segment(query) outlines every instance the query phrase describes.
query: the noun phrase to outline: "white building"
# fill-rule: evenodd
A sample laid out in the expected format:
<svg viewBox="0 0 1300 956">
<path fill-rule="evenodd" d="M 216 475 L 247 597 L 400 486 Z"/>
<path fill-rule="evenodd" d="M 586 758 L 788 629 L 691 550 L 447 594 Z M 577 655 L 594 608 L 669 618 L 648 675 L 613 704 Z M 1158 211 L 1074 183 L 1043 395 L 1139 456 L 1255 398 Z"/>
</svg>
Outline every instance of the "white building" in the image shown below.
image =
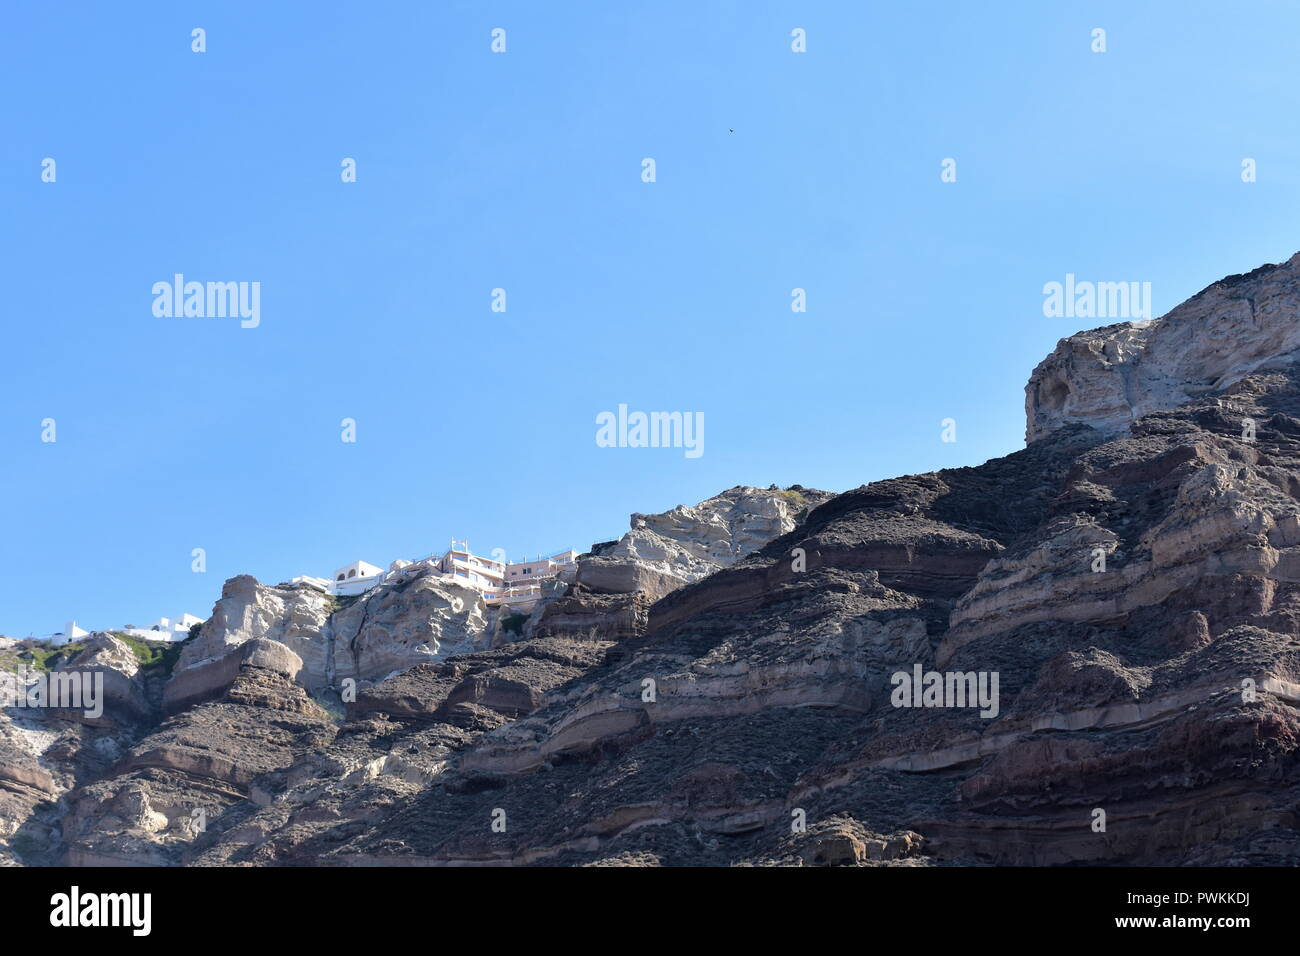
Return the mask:
<svg viewBox="0 0 1300 956">
<path fill-rule="evenodd" d="M 332 583 L 329 579 L 313 576 L 296 576 L 289 581 L 290 585 L 307 584 L 327 593 L 333 593 Z"/>
<path fill-rule="evenodd" d="M 288 583 L 292 585 L 308 585 L 329 594 L 337 596 L 356 596 L 390 579 L 393 568 L 388 573 L 368 562 L 358 560 L 335 570 L 329 578 L 306 575 L 295 576 Z"/>
<path fill-rule="evenodd" d="M 564 568 L 574 566 L 579 553 L 572 549 L 546 557 L 538 556 L 535 560 L 509 563 L 475 554 L 468 548 L 468 542 L 453 540 L 450 548 L 442 555 L 434 554 L 414 562 L 397 558 L 386 571 L 364 561 L 357 561 L 336 570 L 329 580 L 307 576 L 293 577 L 291 584 L 309 584 L 340 596 L 355 596 L 377 586 L 408 580 L 432 571 L 448 581 L 472 588 L 481 593 L 487 607 L 505 605 L 523 612 L 529 610 L 541 596 L 541 584 L 556 577 Z"/>
<path fill-rule="evenodd" d="M 124 628 L 119 630 L 132 636 L 147 640 L 181 641 L 187 639 L 192 626 L 203 623 L 203 619 L 188 613 L 182 613 L 178 618 L 172 619 L 165 617 L 160 618 L 146 627 Z"/>
<path fill-rule="evenodd" d="M 505 588 L 498 603 L 508 606 L 512 611 L 524 613 L 530 611 L 542 595 L 542 585 L 546 582 L 555 579 L 564 569 L 575 567 L 578 554 L 576 550 L 571 549 L 546 557 L 538 556 L 532 561 L 511 562 L 505 566 Z"/>
<path fill-rule="evenodd" d="M 90 632 L 78 626 L 75 621 L 70 621 L 65 624 L 63 631 L 51 635 L 48 639 L 54 645 L 64 645 L 89 635 Z"/>
<path fill-rule="evenodd" d="M 453 542 L 452 548 L 445 553 L 436 565 L 445 575 L 455 578 L 459 583 L 466 584 L 479 590 L 495 592 L 504 589 L 506 567 L 503 562 L 475 555 L 469 551 L 467 542 Z"/>
<path fill-rule="evenodd" d="M 170 634 L 172 640 L 183 640 L 188 638 L 190 629 L 195 625 L 204 623 L 202 619 L 192 614 L 183 613 L 176 619 L 161 618 L 151 624 L 148 630 Z"/>
<path fill-rule="evenodd" d="M 336 570 L 331 577 L 331 593 L 341 596 L 351 596 L 358 595 L 379 583 L 386 573 L 382 569 L 361 559 Z"/>
<path fill-rule="evenodd" d="M 506 574 L 507 584 L 517 584 L 552 578 L 564 567 L 574 565 L 579 553 L 571 549 L 545 558 L 538 556 L 535 560 L 511 563 L 506 566 Z"/>
<path fill-rule="evenodd" d="M 171 641 L 180 641 L 188 638 L 190 629 L 194 625 L 203 623 L 203 619 L 188 613 L 182 613 L 178 618 L 172 619 L 163 617 L 146 627 L 120 627 L 113 630 L 146 640 Z M 81 627 L 74 621 L 68 621 L 62 631 L 49 636 L 48 641 L 57 646 L 67 644 L 88 636 L 91 632 Z"/>
<path fill-rule="evenodd" d="M 564 568 L 575 566 L 578 552 L 572 549 L 546 557 L 538 556 L 533 561 L 505 562 L 476 555 L 469 551 L 467 542 L 453 542 L 452 548 L 433 564 L 447 576 L 481 591 L 487 607 L 506 606 L 518 612 L 528 612 L 542 596 L 542 583 L 555 578 Z"/>
</svg>

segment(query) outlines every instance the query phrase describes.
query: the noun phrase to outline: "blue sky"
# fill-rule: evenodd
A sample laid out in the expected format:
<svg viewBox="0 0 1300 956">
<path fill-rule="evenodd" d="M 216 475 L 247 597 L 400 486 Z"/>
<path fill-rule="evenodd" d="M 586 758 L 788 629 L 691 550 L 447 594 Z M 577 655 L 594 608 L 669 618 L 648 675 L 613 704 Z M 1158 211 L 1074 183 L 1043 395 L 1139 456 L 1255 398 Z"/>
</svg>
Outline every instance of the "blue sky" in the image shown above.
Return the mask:
<svg viewBox="0 0 1300 956">
<path fill-rule="evenodd" d="M 1023 447 L 1023 383 L 1060 337 L 1100 322 L 1044 318 L 1042 285 L 1065 278 L 1151 281 L 1156 315 L 1220 277 L 1295 253 L 1300 160 L 1294 47 L 1300 20 L 1295 4 L 1089 3 L 480 3 L 30 3 L 10 6 L 0 44 L 0 217 L 7 297 L 0 434 L 0 634 L 49 634 L 70 618 L 101 628 L 210 609 L 226 577 L 245 572 L 271 583 L 361 558 L 378 564 L 441 550 L 451 535 L 517 557 L 618 537 L 630 514 L 695 502 L 737 483 L 846 489 L 883 477 L 979 462 Z M 690 460 L 678 449 L 596 447 L 595 416 L 620 405 L 704 413 L 705 454 Z M 245 330 L 235 318 L 156 318 L 151 287 L 179 272 L 191 280 L 261 282 L 261 325 Z M 1258 160 L 1258 182 L 1241 182 L 1242 158 Z M 342 158 L 357 160 L 357 183 L 340 182 Z M 490 31 L 506 29 L 507 53 L 492 54 Z M 192 28 L 207 30 L 207 53 L 191 52 Z M 807 313 L 790 311 L 794 287 L 807 289 Z M 357 442 L 341 442 L 341 419 L 357 420 Z M 1091 52 L 1092 28 L 1107 30 L 1107 52 Z M 491 312 L 491 289 L 506 289 L 507 312 Z M 807 53 L 790 51 L 793 28 L 807 31 Z M 957 160 L 957 182 L 939 181 L 945 157 Z M 957 442 L 939 440 L 945 417 L 957 419 Z M 206 549 L 207 573 L 191 572 L 193 548 Z M 41 182 L 43 158 L 57 160 L 57 182 Z M 641 181 L 642 158 L 655 158 L 657 182 Z M 43 419 L 56 420 L 57 442 L 41 442 Z"/>
</svg>

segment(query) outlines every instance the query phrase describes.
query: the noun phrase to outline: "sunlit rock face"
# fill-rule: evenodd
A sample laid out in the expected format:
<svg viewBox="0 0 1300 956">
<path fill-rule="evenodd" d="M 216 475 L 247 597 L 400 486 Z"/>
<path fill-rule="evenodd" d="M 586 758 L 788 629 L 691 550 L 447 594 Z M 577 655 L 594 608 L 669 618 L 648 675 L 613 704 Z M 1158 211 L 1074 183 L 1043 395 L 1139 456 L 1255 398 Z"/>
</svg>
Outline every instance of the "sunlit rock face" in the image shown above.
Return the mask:
<svg viewBox="0 0 1300 956">
<path fill-rule="evenodd" d="M 185 644 L 164 699 L 168 713 L 188 704 L 217 695 L 232 682 L 243 660 L 236 652 L 250 641 L 268 641 L 288 649 L 299 663 L 290 676 L 311 692 L 337 685 L 344 677 L 363 682 L 380 679 L 402 669 L 482 647 L 486 641 L 487 611 L 480 593 L 429 573 L 395 584 L 375 587 L 341 607 L 335 598 L 307 585 L 264 585 L 248 574 L 228 580 L 211 616 L 195 639 Z"/>
<path fill-rule="evenodd" d="M 1033 372 L 1026 388 L 1027 441 L 1034 442 L 1070 423 L 1088 424 L 1108 434 L 1118 433 L 1145 414 L 1178 407 L 1190 400 L 1222 390 L 1254 372 L 1284 367 L 1295 360 L 1300 344 L 1300 257 L 1299 253 L 1283 264 L 1263 266 L 1247 274 L 1229 276 L 1212 284 L 1159 319 L 1119 324 L 1078 333 L 1063 340 Z"/>
<path fill-rule="evenodd" d="M 302 586 L 264 586 L 250 575 L 239 575 L 226 581 L 221 596 L 197 637 L 185 645 L 177 665 L 177 674 L 218 661 L 247 641 L 258 639 L 272 640 L 291 649 L 303 662 L 309 682 L 323 682 L 328 668 L 328 622 L 335 608 L 335 599 L 317 588 Z"/>
<path fill-rule="evenodd" d="M 763 545 L 793 529 L 811 509 L 831 497 L 829 493 L 796 486 L 786 489 L 736 486 L 694 506 L 681 505 L 659 514 L 632 514 L 630 530 L 617 540 L 599 545 L 579 559 L 574 580 L 566 588 L 545 596 L 524 629 L 528 636 L 583 636 L 619 640 L 644 633 L 651 605 L 673 591 L 736 563 Z"/>
</svg>

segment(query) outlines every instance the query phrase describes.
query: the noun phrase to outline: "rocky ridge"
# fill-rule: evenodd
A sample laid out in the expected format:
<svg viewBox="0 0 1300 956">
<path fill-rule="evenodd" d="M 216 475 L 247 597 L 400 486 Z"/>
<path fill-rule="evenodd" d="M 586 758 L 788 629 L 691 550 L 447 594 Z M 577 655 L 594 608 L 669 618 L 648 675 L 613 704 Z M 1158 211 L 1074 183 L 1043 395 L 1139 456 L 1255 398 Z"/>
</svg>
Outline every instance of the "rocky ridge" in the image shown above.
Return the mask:
<svg viewBox="0 0 1300 956">
<path fill-rule="evenodd" d="M 630 533 L 583 556 L 573 580 L 560 582 L 517 635 L 492 626 L 478 605 L 427 580 L 338 607 L 318 591 L 234 579 L 163 689 L 101 637 L 87 661 L 121 672 L 107 722 L 7 715 L 0 722 L 0 820 L 9 861 L 213 865 L 591 865 L 1294 864 L 1300 787 L 1300 409 L 1297 259 L 1220 281 L 1157 321 L 1072 335 L 1034 371 L 1028 387 L 1027 448 L 979 466 L 887 479 L 840 494 L 736 487 L 696 507 L 633 518 Z M 897 677 L 915 670 L 997 678 L 997 706 L 898 706 Z"/>
<path fill-rule="evenodd" d="M 651 604 L 680 588 L 734 564 L 767 542 L 791 530 L 814 507 L 832 495 L 796 485 L 788 489 L 736 486 L 694 506 L 680 506 L 660 514 L 632 514 L 630 531 L 617 540 L 596 545 L 590 553 L 580 557 L 574 579 L 547 596 L 534 611 L 524 630 L 528 636 L 587 636 L 618 640 L 644 633 Z"/>
<path fill-rule="evenodd" d="M 477 736 L 533 711 L 548 693 L 600 663 L 611 642 L 589 631 L 578 642 L 561 632 L 538 636 L 507 633 L 477 592 L 424 572 L 341 601 L 310 584 L 263 585 L 247 574 L 230 579 L 199 634 L 184 644 L 169 677 L 145 682 L 130 648 L 110 635 L 96 635 L 62 667 L 102 672 L 106 680 L 106 715 L 95 721 L 73 712 L 57 723 L 46 713 L 0 719 L 0 745 L 7 744 L 9 773 L 0 777 L 0 837 L 13 836 L 26 852 L 8 854 L 7 862 L 65 862 L 75 865 L 174 865 L 186 862 L 268 862 L 272 857 L 260 841 L 235 848 L 232 823 L 258 828 L 303 863 L 321 850 L 313 832 L 323 830 L 327 847 L 339 838 L 332 825 L 363 806 L 370 816 L 425 785 Z M 791 527 L 807 505 L 804 490 L 735 488 L 692 508 L 632 517 L 633 530 L 597 560 L 589 553 L 580 565 L 632 582 L 657 580 L 656 594 L 696 579 Z M 48 756 L 61 734 L 83 737 L 98 725 L 117 730 L 113 737 L 94 740 L 100 761 L 82 760 L 56 774 Z M 291 839 L 274 833 L 300 801 L 318 815 L 326 793 L 339 804 L 338 815 L 317 826 L 295 823 Z M 552 599 L 574 590 L 573 602 L 592 592 L 569 578 L 554 582 Z M 645 592 L 616 592 L 621 599 L 645 601 Z"/>
<path fill-rule="evenodd" d="M 1264 265 L 1248 273 L 1228 276 L 1214 283 L 1157 320 L 1123 323 L 1082 332 L 1063 340 L 1033 372 L 1026 388 L 1027 442 L 1033 442 L 1070 423 L 1085 423 L 1107 434 L 1118 434 L 1139 418 L 1153 412 L 1174 409 L 1194 399 L 1224 390 L 1252 373 L 1288 367 L 1300 357 L 1300 327 L 1294 317 L 1300 290 L 1300 257 L 1299 253 L 1285 263 Z"/>
</svg>

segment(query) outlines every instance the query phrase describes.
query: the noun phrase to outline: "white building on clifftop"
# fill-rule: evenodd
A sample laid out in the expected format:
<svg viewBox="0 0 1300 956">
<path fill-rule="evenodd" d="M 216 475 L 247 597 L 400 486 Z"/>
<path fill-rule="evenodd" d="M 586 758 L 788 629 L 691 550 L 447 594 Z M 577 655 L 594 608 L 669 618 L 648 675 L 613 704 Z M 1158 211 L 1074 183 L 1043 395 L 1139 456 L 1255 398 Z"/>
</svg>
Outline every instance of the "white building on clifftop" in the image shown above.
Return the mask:
<svg viewBox="0 0 1300 956">
<path fill-rule="evenodd" d="M 433 572 L 447 581 L 471 588 L 481 593 L 487 607 L 506 606 L 521 612 L 529 611 L 541 596 L 543 583 L 553 579 L 565 569 L 575 567 L 578 552 L 572 549 L 546 557 L 538 556 L 535 560 L 509 563 L 475 554 L 468 548 L 468 542 L 452 540 L 450 548 L 443 554 L 434 554 L 413 562 L 400 559 L 393 561 L 387 571 L 360 559 L 337 569 L 329 580 L 308 576 L 294 577 L 290 583 L 311 585 L 336 596 L 356 596 L 377 586 L 396 583 Z"/>
<path fill-rule="evenodd" d="M 48 639 L 54 645 L 64 645 L 89 635 L 89 631 L 77 625 L 75 621 L 70 621 L 65 624 L 63 631 L 51 635 Z"/>
<path fill-rule="evenodd" d="M 189 613 L 183 613 L 175 619 L 162 617 L 146 627 L 132 627 L 128 626 L 106 629 L 146 640 L 163 641 L 181 641 L 188 638 L 191 628 L 195 625 L 203 623 L 203 619 Z M 81 627 L 74 621 L 70 621 L 65 624 L 63 631 L 51 635 L 46 639 L 56 646 L 65 645 L 89 636 L 91 632 Z"/>
<path fill-rule="evenodd" d="M 331 593 L 340 596 L 349 596 L 358 595 L 379 583 L 385 574 L 383 569 L 362 560 L 358 560 L 335 570 L 329 583 Z"/>
<path fill-rule="evenodd" d="M 188 613 L 182 613 L 177 619 L 162 617 L 144 628 L 122 628 L 123 632 L 147 640 L 160 640 L 179 641 L 187 639 L 192 626 L 203 623 L 203 619 Z"/>
</svg>

